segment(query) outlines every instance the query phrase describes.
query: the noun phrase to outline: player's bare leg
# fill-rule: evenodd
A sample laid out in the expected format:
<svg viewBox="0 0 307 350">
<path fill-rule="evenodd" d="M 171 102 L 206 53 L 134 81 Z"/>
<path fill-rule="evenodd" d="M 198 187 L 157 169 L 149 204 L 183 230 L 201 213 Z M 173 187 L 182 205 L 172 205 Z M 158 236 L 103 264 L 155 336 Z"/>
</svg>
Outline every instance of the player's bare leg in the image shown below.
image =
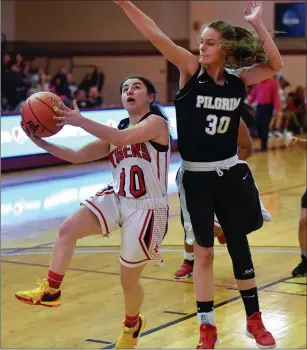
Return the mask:
<svg viewBox="0 0 307 350">
<path fill-rule="evenodd" d="M 184 260 L 182 264 L 178 270 L 174 272 L 174 278 L 177 279 L 184 279 L 189 277 L 192 276 L 193 272 L 194 260 L 194 250 L 193 245 L 189 245 L 188 243 L 184 242 Z M 219 226 L 215 225 L 214 227 L 214 231 L 215 237 L 217 237 L 220 243 L 221 244 L 225 244 L 226 240 L 222 230 Z"/>
<path fill-rule="evenodd" d="M 15 295 L 17 299 L 27 304 L 34 305 L 39 305 L 51 307 L 61 306 L 61 285 L 72 258 L 77 240 L 87 236 L 101 234 L 101 228 L 97 218 L 86 206 L 81 206 L 76 212 L 67 218 L 61 226 L 54 244 L 51 258 L 50 267 L 47 274 L 47 278 L 38 281 L 38 287 L 30 290 L 22 291 L 17 292 Z"/>
<path fill-rule="evenodd" d="M 123 323 L 123 327 L 122 332 L 117 341 L 115 348 L 120 349 L 118 348 L 125 349 L 135 348 L 138 342 L 140 336 L 145 327 L 146 322 L 145 317 L 139 314 L 142 304 L 143 304 L 144 294 L 143 288 L 140 281 L 140 277 L 145 265 L 140 266 L 136 267 L 127 267 L 121 264 L 120 272 L 121 276 L 121 282 L 124 294 L 125 306 L 125 319 Z"/>
</svg>

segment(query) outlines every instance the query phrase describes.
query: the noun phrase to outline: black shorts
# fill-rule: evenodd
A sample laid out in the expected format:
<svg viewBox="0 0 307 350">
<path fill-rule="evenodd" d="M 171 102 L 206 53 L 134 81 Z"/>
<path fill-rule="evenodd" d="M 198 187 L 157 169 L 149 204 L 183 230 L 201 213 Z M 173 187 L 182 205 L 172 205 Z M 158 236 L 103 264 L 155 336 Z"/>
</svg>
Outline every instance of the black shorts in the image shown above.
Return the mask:
<svg viewBox="0 0 307 350">
<path fill-rule="evenodd" d="M 306 208 L 307 210 L 307 188 L 301 199 L 301 208 Z"/>
<path fill-rule="evenodd" d="M 182 184 L 182 190 L 181 201 L 181 205 L 186 207 L 187 213 L 192 227 L 196 242 L 201 246 L 206 247 L 213 247 L 214 243 L 214 213 L 216 214 L 227 241 L 236 240 L 242 236 L 257 230 L 263 226 L 263 220 L 260 203 L 259 193 L 252 174 L 246 162 L 241 162 L 227 170 L 223 170 L 223 175 L 220 177 L 216 171 L 204 172 L 183 171 L 181 178 Z"/>
</svg>

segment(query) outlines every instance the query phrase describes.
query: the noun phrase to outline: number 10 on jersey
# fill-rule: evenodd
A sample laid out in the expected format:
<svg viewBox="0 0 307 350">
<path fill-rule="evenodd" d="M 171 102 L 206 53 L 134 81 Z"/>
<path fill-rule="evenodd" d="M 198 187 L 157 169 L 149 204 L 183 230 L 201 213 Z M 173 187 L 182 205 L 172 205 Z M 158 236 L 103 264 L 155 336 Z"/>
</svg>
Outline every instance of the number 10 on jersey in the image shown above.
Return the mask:
<svg viewBox="0 0 307 350">
<path fill-rule="evenodd" d="M 216 133 L 220 134 L 224 134 L 228 129 L 230 122 L 230 117 L 224 116 L 219 119 L 216 115 L 211 114 L 207 116 L 206 120 L 209 122 L 208 127 L 205 128 L 206 133 L 210 135 L 215 135 Z"/>
<path fill-rule="evenodd" d="M 120 180 L 119 195 L 122 196 L 126 197 L 125 184 L 126 186 L 126 171 L 130 172 L 129 173 L 130 182 L 129 186 L 129 190 L 132 196 L 136 198 L 139 198 L 146 194 L 146 191 L 144 175 L 143 170 L 137 165 L 132 165 L 129 171 L 129 169 L 122 168 L 122 170 L 120 176 Z"/>
</svg>

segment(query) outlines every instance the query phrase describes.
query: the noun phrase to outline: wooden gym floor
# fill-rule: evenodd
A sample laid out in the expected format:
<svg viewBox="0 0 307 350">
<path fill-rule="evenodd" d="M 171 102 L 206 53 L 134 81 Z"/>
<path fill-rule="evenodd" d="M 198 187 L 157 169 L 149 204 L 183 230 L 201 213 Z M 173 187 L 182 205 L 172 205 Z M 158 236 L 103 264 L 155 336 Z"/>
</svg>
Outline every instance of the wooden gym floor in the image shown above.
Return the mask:
<svg viewBox="0 0 307 350">
<path fill-rule="evenodd" d="M 119 235 L 116 231 L 108 240 L 97 237 L 85 238 L 79 242 L 74 258 L 63 285 L 63 305 L 59 308 L 32 307 L 18 302 L 14 297 L 15 291 L 35 287 L 36 277 L 45 277 L 49 262 L 51 249 L 59 225 L 65 216 L 78 207 L 80 199 L 90 195 L 111 177 L 104 163 L 95 163 L 88 165 L 61 167 L 3 175 L 1 212 L 2 226 L 2 261 L 1 348 L 62 348 L 112 348 L 120 332 L 123 313 L 123 299 L 119 278 Z M 275 335 L 278 348 L 306 348 L 306 278 L 291 278 L 291 272 L 300 259 L 297 235 L 301 196 L 306 188 L 306 154 L 301 150 L 282 150 L 283 140 L 271 140 L 271 149 L 266 153 L 254 153 L 249 162 L 261 194 L 262 201 L 273 217 L 273 221 L 249 236 L 258 281 L 260 302 L 266 326 Z M 183 261 L 183 234 L 179 218 L 179 205 L 174 181 L 178 163 L 178 155 L 173 155 L 169 178 L 170 188 L 170 218 L 169 231 L 162 248 L 166 267 L 146 266 L 142 280 L 145 290 L 145 300 L 142 312 L 147 317 L 147 327 L 139 343 L 139 348 L 195 348 L 198 342 L 198 330 L 192 279 L 177 281 L 173 280 L 173 274 Z M 225 248 L 217 243 L 215 259 L 216 322 L 221 343 L 216 348 L 255 348 L 255 343 L 244 335 L 245 323 L 245 314 L 233 276 L 231 262 Z"/>
</svg>

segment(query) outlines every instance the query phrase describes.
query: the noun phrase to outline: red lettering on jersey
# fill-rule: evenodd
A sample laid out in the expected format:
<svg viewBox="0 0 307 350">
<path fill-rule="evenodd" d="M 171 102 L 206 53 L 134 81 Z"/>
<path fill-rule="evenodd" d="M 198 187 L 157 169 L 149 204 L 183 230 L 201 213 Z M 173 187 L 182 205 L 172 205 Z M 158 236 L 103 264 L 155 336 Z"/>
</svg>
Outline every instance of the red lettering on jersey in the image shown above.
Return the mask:
<svg viewBox="0 0 307 350">
<path fill-rule="evenodd" d="M 123 148 L 121 145 L 119 148 L 118 146 L 115 150 L 115 153 L 117 156 L 120 162 L 121 161 L 124 159 L 125 159 L 125 157 L 123 152 Z"/>
<path fill-rule="evenodd" d="M 133 157 L 135 157 L 142 158 L 140 152 L 140 150 L 141 144 L 135 144 L 131 145 L 132 158 Z"/>
<path fill-rule="evenodd" d="M 124 155 L 125 158 L 129 158 L 132 157 L 132 154 L 127 152 L 131 152 L 131 148 L 129 146 L 125 146 L 123 149 Z"/>
<path fill-rule="evenodd" d="M 108 157 L 110 162 L 113 166 L 115 169 L 117 166 L 115 163 L 113 155 L 114 155 L 114 150 L 111 152 L 110 152 Z"/>
<path fill-rule="evenodd" d="M 134 157 L 143 159 L 151 163 L 151 159 L 150 154 L 147 147 L 145 143 L 138 143 L 140 144 L 135 144 L 122 147 L 123 146 L 116 147 L 113 151 L 109 153 L 109 160 L 113 166 L 115 169 L 119 163 L 124 159 Z"/>
<path fill-rule="evenodd" d="M 141 142 L 142 158 L 148 161 L 149 162 L 151 162 L 151 158 L 148 150 L 146 144 L 142 143 Z"/>
</svg>

